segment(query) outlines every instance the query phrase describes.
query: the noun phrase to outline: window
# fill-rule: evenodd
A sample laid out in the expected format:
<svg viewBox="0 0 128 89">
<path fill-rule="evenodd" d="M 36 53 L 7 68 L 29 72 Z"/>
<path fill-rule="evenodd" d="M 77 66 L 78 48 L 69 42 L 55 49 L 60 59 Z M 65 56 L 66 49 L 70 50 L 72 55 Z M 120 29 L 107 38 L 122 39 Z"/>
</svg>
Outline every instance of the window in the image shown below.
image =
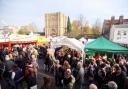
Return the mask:
<svg viewBox="0 0 128 89">
<path fill-rule="evenodd" d="M 125 32 L 124 30 L 123 35 L 127 35 L 126 30 Z"/>
<path fill-rule="evenodd" d="M 121 33 L 122 32 L 118 31 L 117 35 L 121 35 Z"/>
<path fill-rule="evenodd" d="M 117 40 L 121 39 L 119 38 L 121 37 L 117 37 Z"/>
</svg>

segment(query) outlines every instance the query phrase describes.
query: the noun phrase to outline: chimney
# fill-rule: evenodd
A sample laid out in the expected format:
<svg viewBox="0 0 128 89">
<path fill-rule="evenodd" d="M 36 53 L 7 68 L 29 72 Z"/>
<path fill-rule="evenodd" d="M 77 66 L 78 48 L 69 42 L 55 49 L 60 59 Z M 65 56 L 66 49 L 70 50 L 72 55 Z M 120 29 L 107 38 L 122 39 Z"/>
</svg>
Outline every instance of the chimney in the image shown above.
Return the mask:
<svg viewBox="0 0 128 89">
<path fill-rule="evenodd" d="M 111 19 L 111 25 L 113 25 L 115 21 L 115 16 L 112 16 Z"/>
<path fill-rule="evenodd" d="M 119 19 L 119 24 L 123 24 L 124 22 L 124 16 L 120 16 Z"/>
</svg>

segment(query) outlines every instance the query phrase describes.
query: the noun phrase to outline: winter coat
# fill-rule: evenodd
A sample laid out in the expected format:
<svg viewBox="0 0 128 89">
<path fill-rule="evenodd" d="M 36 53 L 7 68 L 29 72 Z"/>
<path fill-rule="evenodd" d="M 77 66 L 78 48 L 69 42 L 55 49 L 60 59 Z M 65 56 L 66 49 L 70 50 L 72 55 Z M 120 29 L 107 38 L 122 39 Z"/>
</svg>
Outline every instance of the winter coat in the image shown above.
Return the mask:
<svg viewBox="0 0 128 89">
<path fill-rule="evenodd" d="M 75 79 L 72 75 L 68 78 L 64 78 L 63 82 L 64 80 L 64 89 L 73 89 L 73 86 L 75 82 Z"/>
<path fill-rule="evenodd" d="M 118 87 L 118 89 L 124 89 L 123 86 L 124 86 L 124 82 L 126 77 L 126 74 L 122 71 L 118 71 L 115 73 L 113 73 L 111 77 L 112 81 L 116 82 L 116 83 Z"/>
<path fill-rule="evenodd" d="M 128 89 L 128 77 L 126 77 L 124 83 L 124 89 Z"/>
</svg>

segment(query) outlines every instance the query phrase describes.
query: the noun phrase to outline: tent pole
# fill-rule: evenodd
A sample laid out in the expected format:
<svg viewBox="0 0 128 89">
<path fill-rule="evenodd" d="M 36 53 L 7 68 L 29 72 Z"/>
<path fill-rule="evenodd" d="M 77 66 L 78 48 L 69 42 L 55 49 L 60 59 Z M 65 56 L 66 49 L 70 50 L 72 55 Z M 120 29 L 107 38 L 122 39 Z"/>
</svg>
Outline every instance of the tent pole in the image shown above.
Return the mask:
<svg viewBox="0 0 128 89">
<path fill-rule="evenodd" d="M 112 53 L 112 58 L 113 62 L 115 62 L 114 55 L 114 53 Z"/>
</svg>

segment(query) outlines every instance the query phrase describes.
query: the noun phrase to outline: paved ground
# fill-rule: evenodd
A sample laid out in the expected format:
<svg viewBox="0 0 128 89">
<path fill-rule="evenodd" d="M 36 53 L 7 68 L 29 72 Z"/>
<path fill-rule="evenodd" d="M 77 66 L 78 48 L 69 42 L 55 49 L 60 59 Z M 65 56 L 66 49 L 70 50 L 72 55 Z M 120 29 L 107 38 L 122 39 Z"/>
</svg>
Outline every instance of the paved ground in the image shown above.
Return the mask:
<svg viewBox="0 0 128 89">
<path fill-rule="evenodd" d="M 43 61 L 41 60 L 39 60 L 39 69 L 37 77 L 37 84 L 38 88 L 36 89 L 41 89 L 41 85 L 42 87 L 44 83 L 43 77 L 50 77 L 52 81 L 52 86 L 53 88 L 51 89 L 57 89 L 55 85 L 55 83 L 54 79 L 53 74 L 47 73 L 43 71 Z M 27 85 L 25 81 L 24 80 L 22 89 L 27 89 Z M 1 79 L 0 81 L 0 89 L 1 89 Z"/>
<path fill-rule="evenodd" d="M 57 89 L 55 85 L 55 81 L 53 75 L 54 74 L 44 72 L 43 69 L 43 62 L 40 58 L 38 62 L 39 64 L 39 68 L 37 80 L 38 89 L 42 88 L 40 87 L 43 86 L 44 80 L 43 82 L 43 77 L 46 77 L 44 76 L 49 77 L 50 77 L 52 81 L 52 85 L 53 89 Z"/>
</svg>

